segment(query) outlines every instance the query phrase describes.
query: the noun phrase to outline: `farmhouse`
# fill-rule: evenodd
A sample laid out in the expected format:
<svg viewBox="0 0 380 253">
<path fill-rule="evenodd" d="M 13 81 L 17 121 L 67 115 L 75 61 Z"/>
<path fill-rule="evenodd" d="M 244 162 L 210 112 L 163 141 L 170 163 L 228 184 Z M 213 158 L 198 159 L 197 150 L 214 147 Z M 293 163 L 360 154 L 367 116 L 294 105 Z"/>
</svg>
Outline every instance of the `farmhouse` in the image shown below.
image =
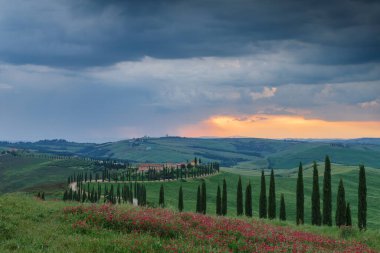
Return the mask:
<svg viewBox="0 0 380 253">
<path fill-rule="evenodd" d="M 183 166 L 183 163 L 141 163 L 143 164 L 139 164 L 138 168 L 138 172 L 144 172 L 149 170 L 150 169 L 157 170 L 155 171 L 160 171 L 164 169 L 165 168 L 167 168 L 171 169 L 171 168 L 175 169 L 181 167 L 182 164 Z"/>
</svg>

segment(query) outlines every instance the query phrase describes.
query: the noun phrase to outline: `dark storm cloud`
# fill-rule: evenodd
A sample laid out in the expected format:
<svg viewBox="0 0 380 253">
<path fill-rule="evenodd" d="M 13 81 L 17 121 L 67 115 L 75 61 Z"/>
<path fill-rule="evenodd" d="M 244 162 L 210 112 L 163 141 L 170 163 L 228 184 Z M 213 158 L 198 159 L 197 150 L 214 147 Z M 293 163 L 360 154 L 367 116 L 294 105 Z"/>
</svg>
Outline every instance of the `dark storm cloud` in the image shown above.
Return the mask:
<svg viewBox="0 0 380 253">
<path fill-rule="evenodd" d="M 157 58 L 183 58 L 213 56 L 238 56 L 275 50 L 281 41 L 291 41 L 299 43 L 289 43 L 287 50 L 300 55 L 300 61 L 319 64 L 353 64 L 369 62 L 378 62 L 380 58 L 380 17 L 380 3 L 375 1 L 252 1 L 245 0 L 231 1 L 224 0 L 216 1 L 55 1 L 39 0 L 34 2 L 16 1 L 2 1 L 0 28 L 0 56 L 1 61 L 16 64 L 34 64 L 70 67 L 74 66 L 81 67 L 107 65 L 126 60 L 138 60 L 145 56 Z"/>
<path fill-rule="evenodd" d="M 202 121 L 214 115 L 235 115 L 238 119 L 257 114 L 288 114 L 334 121 L 363 121 L 380 120 L 380 1 L 274 1 L 224 0 L 122 1 L 58 0 L 12 1 L 0 0 L 0 140 L 34 140 L 48 138 L 64 138 L 83 141 L 105 141 L 145 135 L 161 136 L 167 134 L 176 134 L 182 126 Z"/>
</svg>

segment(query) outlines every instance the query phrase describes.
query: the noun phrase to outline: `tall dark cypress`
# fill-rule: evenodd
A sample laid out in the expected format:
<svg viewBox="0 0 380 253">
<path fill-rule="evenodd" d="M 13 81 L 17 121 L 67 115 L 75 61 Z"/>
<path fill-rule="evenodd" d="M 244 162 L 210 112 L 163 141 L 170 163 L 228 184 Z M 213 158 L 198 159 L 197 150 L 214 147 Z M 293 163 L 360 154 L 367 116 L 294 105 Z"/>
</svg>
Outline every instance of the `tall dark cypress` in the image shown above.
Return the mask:
<svg viewBox="0 0 380 253">
<path fill-rule="evenodd" d="M 343 181 L 344 180 L 340 179 L 337 196 L 336 214 L 335 218 L 336 224 L 338 227 L 346 225 L 346 209 L 345 192 L 344 188 Z"/>
<path fill-rule="evenodd" d="M 226 181 L 224 178 L 223 182 L 222 197 L 222 207 L 221 211 L 223 216 L 225 216 L 227 213 L 227 188 Z"/>
<path fill-rule="evenodd" d="M 159 195 L 159 205 L 160 207 L 164 207 L 165 206 L 164 193 L 164 188 L 162 183 L 161 185 Z"/>
<path fill-rule="evenodd" d="M 268 204 L 268 218 L 271 219 L 275 219 L 276 217 L 276 206 L 275 189 L 275 185 L 274 172 L 272 168 L 271 172 L 270 181 L 269 191 Z"/>
<path fill-rule="evenodd" d="M 201 195 L 202 197 L 201 198 L 202 202 L 201 206 L 203 215 L 204 214 L 206 214 L 207 204 L 207 199 L 206 188 L 206 184 L 203 180 L 202 184 Z"/>
<path fill-rule="evenodd" d="M 243 214 L 243 196 L 242 187 L 241 178 L 239 175 L 239 178 L 237 188 L 237 214 L 238 216 Z"/>
<path fill-rule="evenodd" d="M 68 193 L 66 189 L 63 196 L 63 201 L 66 201 L 68 198 Z"/>
<path fill-rule="evenodd" d="M 320 226 L 321 224 L 321 218 L 320 201 L 319 182 L 319 178 L 318 173 L 317 164 L 314 160 L 313 167 L 313 181 L 312 200 L 312 206 L 311 215 L 312 225 L 316 225 Z"/>
<path fill-rule="evenodd" d="M 202 209 L 201 204 L 202 206 L 201 194 L 201 190 L 200 185 L 198 185 L 197 194 L 196 210 L 197 213 L 202 213 Z"/>
<path fill-rule="evenodd" d="M 352 219 L 351 214 L 350 205 L 351 204 L 347 203 L 346 212 L 346 226 L 352 226 Z"/>
<path fill-rule="evenodd" d="M 252 217 L 253 213 L 252 212 L 252 190 L 250 182 L 249 182 L 246 188 L 245 195 L 245 215 L 248 217 Z"/>
<path fill-rule="evenodd" d="M 303 172 L 302 163 L 300 163 L 299 168 L 297 182 L 297 190 L 296 195 L 297 193 L 296 200 L 296 221 L 297 225 L 305 223 L 304 222 L 304 191 L 303 176 Z"/>
<path fill-rule="evenodd" d="M 331 182 L 331 163 L 329 157 L 330 156 L 326 156 L 325 161 L 324 181 L 323 188 L 323 206 L 322 223 L 325 225 L 332 226 L 332 203 Z"/>
<path fill-rule="evenodd" d="M 216 214 L 218 215 L 222 215 L 222 203 L 221 192 L 219 184 L 217 188 L 216 204 Z"/>
<path fill-rule="evenodd" d="M 261 181 L 260 199 L 259 202 L 259 217 L 262 218 L 267 218 L 267 203 L 266 190 L 266 186 L 265 179 L 264 170 L 262 170 Z"/>
<path fill-rule="evenodd" d="M 280 207 L 280 212 L 279 216 L 280 220 L 285 221 L 286 219 L 286 209 L 284 197 L 284 194 L 281 194 Z"/>
<path fill-rule="evenodd" d="M 146 197 L 147 199 L 146 189 L 145 185 L 143 185 L 143 204 L 144 206 L 147 204 L 147 200 Z"/>
<path fill-rule="evenodd" d="M 183 197 L 182 184 L 179 189 L 179 194 L 178 205 L 178 209 L 181 213 L 183 211 L 184 205 L 183 201 Z"/>
<path fill-rule="evenodd" d="M 367 226 L 367 195 L 366 178 L 364 165 L 360 165 L 359 176 L 358 197 L 358 226 L 360 230 L 365 230 Z"/>
</svg>

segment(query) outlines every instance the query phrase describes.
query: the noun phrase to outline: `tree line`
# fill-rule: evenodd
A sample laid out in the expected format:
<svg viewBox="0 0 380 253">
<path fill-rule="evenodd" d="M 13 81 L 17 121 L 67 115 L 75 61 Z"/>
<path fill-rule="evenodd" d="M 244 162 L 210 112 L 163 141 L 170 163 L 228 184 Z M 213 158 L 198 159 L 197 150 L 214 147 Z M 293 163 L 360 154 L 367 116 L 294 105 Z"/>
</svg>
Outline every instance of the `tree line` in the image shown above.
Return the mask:
<svg viewBox="0 0 380 253">
<path fill-rule="evenodd" d="M 148 204 L 146 199 L 147 194 L 145 184 L 141 183 L 127 183 L 114 185 L 112 183 L 109 188 L 107 184 L 105 184 L 103 190 L 99 182 L 96 186 L 80 182 L 82 183 L 77 184 L 76 190 L 70 187 L 64 191 L 63 197 L 63 201 L 74 201 L 83 202 L 98 203 L 103 201 L 103 203 L 118 204 L 126 203 L 139 205 L 144 206 Z"/>
<path fill-rule="evenodd" d="M 313 179 L 311 201 L 311 223 L 318 226 L 325 225 L 332 226 L 333 222 L 332 213 L 331 169 L 331 163 L 329 157 L 326 155 L 325 162 L 324 178 L 322 191 L 323 197 L 323 207 L 321 212 L 319 182 L 319 176 L 316 162 L 313 163 Z M 268 198 L 266 195 L 266 182 L 263 170 L 261 174 L 261 185 L 259 199 L 259 218 L 276 219 L 276 195 L 274 170 L 272 169 L 270 174 L 269 191 Z M 335 225 L 339 227 L 342 226 L 352 226 L 352 217 L 350 203 L 346 202 L 343 179 L 340 179 L 337 194 L 335 217 Z M 367 194 L 365 170 L 364 166 L 360 164 L 359 171 L 358 196 L 358 226 L 360 230 L 365 230 L 367 226 L 367 203 L 366 198 Z M 245 197 L 243 194 L 243 189 L 241 177 L 239 177 L 237 186 L 236 205 L 236 213 L 238 217 L 245 214 L 248 218 L 253 216 L 252 201 L 252 187 L 249 180 L 246 186 Z M 299 166 L 296 187 L 296 224 L 300 225 L 304 224 L 305 211 L 304 208 L 304 196 L 303 169 L 302 162 Z M 224 178 L 222 191 L 218 184 L 216 198 L 216 208 L 215 213 L 218 215 L 227 215 L 227 185 Z M 207 206 L 206 183 L 202 181 L 197 190 L 195 211 L 202 214 L 206 214 Z M 286 215 L 285 197 L 283 193 L 280 196 L 279 219 L 283 221 L 287 220 Z M 178 198 L 178 210 L 182 211 L 184 207 L 183 204 L 183 193 L 182 186 L 180 186 Z M 164 188 L 161 184 L 160 195 L 160 206 L 164 207 Z"/>
<path fill-rule="evenodd" d="M 97 189 L 93 187 L 90 192 L 90 183 L 85 188 L 86 176 L 82 174 L 78 174 L 76 179 L 77 181 L 78 190 L 74 192 L 71 188 L 65 191 L 63 199 L 80 201 L 99 202 L 102 195 L 105 202 L 114 204 L 127 203 L 133 203 L 133 198 L 137 199 L 138 205 L 146 205 L 146 189 L 143 183 L 131 183 L 118 184 L 115 188 L 112 184 L 109 190 L 106 184 L 103 193 L 98 182 Z M 322 211 L 321 208 L 321 198 L 319 184 L 319 176 L 316 162 L 313 163 L 313 178 L 311 200 L 311 224 L 318 226 L 324 225 L 328 226 L 332 226 L 333 222 L 332 211 L 331 164 L 330 159 L 326 155 L 322 191 Z M 272 220 L 277 218 L 275 179 L 274 170 L 272 169 L 270 175 L 268 198 L 266 194 L 267 190 L 264 169 L 261 174 L 261 184 L 259 198 L 259 218 Z M 352 226 L 352 217 L 350 205 L 346 200 L 343 179 L 340 179 L 337 194 L 335 217 L 335 225 L 339 227 L 342 226 Z M 245 215 L 248 217 L 253 217 L 252 186 L 249 180 L 246 186 L 244 195 L 241 177 L 239 177 L 237 186 L 236 205 L 236 213 L 238 216 Z M 365 230 L 367 226 L 367 194 L 365 169 L 362 164 L 359 168 L 358 199 L 358 226 L 360 230 Z M 303 177 L 303 166 L 301 162 L 299 165 L 296 186 L 296 224 L 300 225 L 304 224 L 305 217 L 304 200 L 305 199 Z M 226 216 L 228 207 L 227 184 L 225 178 L 222 183 L 222 188 L 218 184 L 216 196 L 216 214 Z M 197 189 L 195 212 L 205 214 L 207 209 L 207 192 L 206 183 L 204 180 Z M 285 197 L 281 192 L 279 207 L 279 219 L 283 221 L 287 220 Z M 183 190 L 181 184 L 178 193 L 178 209 L 181 213 L 184 209 Z M 160 185 L 158 206 L 165 207 L 165 198 L 164 185 Z"/>
<path fill-rule="evenodd" d="M 203 164 L 198 162 L 193 165 L 189 162 L 187 165 L 183 164 L 181 166 L 171 167 L 164 167 L 161 169 L 150 168 L 147 170 L 139 171 L 138 167 L 125 166 L 125 164 L 103 163 L 98 162 L 97 165 L 103 165 L 100 171 L 88 171 L 75 173 L 67 178 L 67 183 L 70 184 L 74 182 L 78 184 L 81 182 L 112 182 L 124 182 L 147 181 L 181 180 L 189 178 L 195 178 L 210 175 L 219 172 L 219 163 L 215 162 Z"/>
</svg>

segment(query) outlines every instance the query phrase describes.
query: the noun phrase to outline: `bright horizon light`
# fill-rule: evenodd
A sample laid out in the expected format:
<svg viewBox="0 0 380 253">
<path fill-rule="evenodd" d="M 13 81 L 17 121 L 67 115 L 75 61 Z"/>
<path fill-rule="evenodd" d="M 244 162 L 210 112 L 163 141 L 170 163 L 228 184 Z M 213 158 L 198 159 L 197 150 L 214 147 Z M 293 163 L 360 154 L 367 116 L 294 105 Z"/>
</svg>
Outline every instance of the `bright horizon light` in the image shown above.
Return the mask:
<svg viewBox="0 0 380 253">
<path fill-rule="evenodd" d="M 370 137 L 375 138 L 380 136 L 380 121 L 328 121 L 317 119 L 307 119 L 301 116 L 277 115 L 272 115 L 258 114 L 256 115 L 244 115 L 240 116 L 226 115 L 219 115 L 213 116 L 202 122 L 186 126 L 179 130 L 180 135 L 191 137 L 211 136 L 216 137 L 223 137 L 240 136 L 256 138 L 270 138 L 275 139 L 296 138 L 309 139 L 307 138 L 320 139 L 348 139 Z"/>
</svg>

